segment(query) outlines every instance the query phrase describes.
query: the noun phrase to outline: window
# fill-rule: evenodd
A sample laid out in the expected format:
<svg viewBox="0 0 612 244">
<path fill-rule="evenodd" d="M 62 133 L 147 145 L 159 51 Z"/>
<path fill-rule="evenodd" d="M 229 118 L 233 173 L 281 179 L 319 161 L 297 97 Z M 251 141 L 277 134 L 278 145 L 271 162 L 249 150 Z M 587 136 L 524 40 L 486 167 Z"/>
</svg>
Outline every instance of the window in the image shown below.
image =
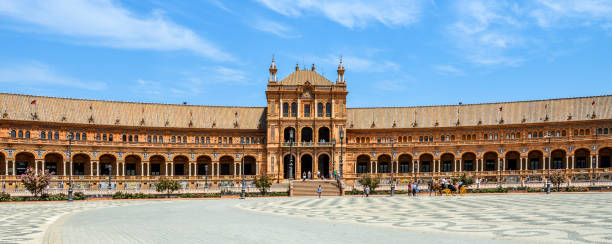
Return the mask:
<svg viewBox="0 0 612 244">
<path fill-rule="evenodd" d="M 164 141 L 163 136 L 159 136 L 158 139 L 160 143 L 163 143 Z"/>
<path fill-rule="evenodd" d="M 132 135 L 129 135 L 128 137 L 128 141 L 131 142 L 133 141 L 133 139 Z"/>
<path fill-rule="evenodd" d="M 176 143 L 176 137 L 174 136 L 171 137 L 171 142 L 174 143 Z"/>
<path fill-rule="evenodd" d="M 289 115 L 289 107 L 288 103 L 283 103 L 283 117 L 288 117 Z"/>
<path fill-rule="evenodd" d="M 21 130 L 18 131 L 18 136 L 19 138 L 23 138 L 23 131 Z"/>
<path fill-rule="evenodd" d="M 296 103 L 292 103 L 291 106 L 291 117 L 296 117 L 297 115 L 297 105 Z"/>
<path fill-rule="evenodd" d="M 15 138 L 16 136 L 16 131 L 15 130 L 11 130 L 10 134 L 11 138 Z"/>
<path fill-rule="evenodd" d="M 250 138 L 248 137 L 246 137 L 246 142 L 244 143 L 249 144 L 250 144 Z"/>
<path fill-rule="evenodd" d="M 331 105 L 330 103 L 326 103 L 325 108 L 326 117 L 331 117 Z"/>
<path fill-rule="evenodd" d="M 194 141 L 197 145 L 199 142 L 199 138 L 197 135 L 194 140 Z"/>
<path fill-rule="evenodd" d="M 137 142 L 138 142 L 138 135 L 135 135 L 134 137 L 134 141 Z"/>
<path fill-rule="evenodd" d="M 41 139 L 45 139 L 46 138 L 46 134 L 45 131 L 41 131 L 40 136 Z"/>
<path fill-rule="evenodd" d="M 562 132 L 562 136 L 565 137 L 566 136 L 566 132 L 564 129 Z"/>
<path fill-rule="evenodd" d="M 440 137 L 440 138 L 443 143 L 445 141 L 445 137 L 443 136 Z"/>
<path fill-rule="evenodd" d="M 80 140 L 80 133 L 76 133 L 76 138 L 75 136 L 76 140 Z"/>
<path fill-rule="evenodd" d="M 227 137 L 223 137 L 223 144 L 227 144 Z"/>
<path fill-rule="evenodd" d="M 96 140 L 99 141 L 101 140 L 100 134 L 97 134 L 96 136 Z M 49 138 L 51 134 L 49 132 Z"/>
<path fill-rule="evenodd" d="M 102 139 L 103 137 L 103 141 L 107 141 L 107 135 L 105 134 L 103 134 Z"/>
<path fill-rule="evenodd" d="M 59 140 L 59 132 L 55 132 L 54 137 L 55 140 Z"/>
<path fill-rule="evenodd" d="M 148 143 L 152 142 L 152 138 L 149 134 L 147 137 L 147 142 L 150 142 Z"/>
<path fill-rule="evenodd" d="M 305 104 L 304 107 L 304 117 L 310 117 L 310 106 L 309 104 Z"/>
<path fill-rule="evenodd" d="M 317 106 L 317 111 L 318 117 L 323 117 L 323 105 L 322 103 L 318 103 Z"/>
<path fill-rule="evenodd" d="M 210 142 L 210 138 L 208 137 L 206 137 L 206 143 L 209 144 Z"/>
<path fill-rule="evenodd" d="M 127 136 L 126 135 L 122 135 L 122 141 L 125 142 L 127 141 Z"/>
<path fill-rule="evenodd" d="M 109 141 L 113 141 L 113 135 L 111 134 L 109 134 Z"/>
<path fill-rule="evenodd" d="M 185 143 L 187 143 L 187 138 L 185 135 L 183 138 L 183 143 L 187 144 Z"/>
<path fill-rule="evenodd" d="M 175 138 L 177 138 L 176 142 L 179 143 L 181 143 L 182 142 L 181 137 L 182 136 L 178 136 Z"/>
<path fill-rule="evenodd" d="M 608 128 L 604 128 L 603 130 L 603 134 L 608 134 L 609 129 Z"/>
<path fill-rule="evenodd" d="M 218 144 L 222 144 L 222 137 L 218 137 L 218 142 L 217 140 Z"/>
<path fill-rule="evenodd" d="M 30 138 L 30 131 L 26 131 L 25 134 L 25 138 L 28 139 Z"/>
<path fill-rule="evenodd" d="M 87 140 L 87 134 L 86 133 L 82 133 L 82 140 L 85 141 Z"/>
<path fill-rule="evenodd" d="M 158 136 L 153 136 L 153 143 L 157 143 L 158 138 L 156 137 Z"/>
</svg>

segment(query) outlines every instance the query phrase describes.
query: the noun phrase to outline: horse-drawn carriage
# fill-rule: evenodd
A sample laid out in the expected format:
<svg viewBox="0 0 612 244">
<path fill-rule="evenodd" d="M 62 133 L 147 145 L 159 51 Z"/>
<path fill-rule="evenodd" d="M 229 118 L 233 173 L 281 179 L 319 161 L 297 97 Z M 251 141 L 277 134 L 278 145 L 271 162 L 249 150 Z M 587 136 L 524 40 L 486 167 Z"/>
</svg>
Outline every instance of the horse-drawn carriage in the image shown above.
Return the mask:
<svg viewBox="0 0 612 244">
<path fill-rule="evenodd" d="M 431 183 L 430 184 L 430 188 L 435 194 L 436 195 L 444 195 L 448 196 L 452 195 L 456 195 L 458 191 L 456 186 L 452 184 L 445 184 L 445 185 L 438 183 L 433 182 Z M 459 187 L 459 194 L 461 195 L 465 195 L 466 193 L 466 187 L 462 185 L 460 186 Z"/>
</svg>

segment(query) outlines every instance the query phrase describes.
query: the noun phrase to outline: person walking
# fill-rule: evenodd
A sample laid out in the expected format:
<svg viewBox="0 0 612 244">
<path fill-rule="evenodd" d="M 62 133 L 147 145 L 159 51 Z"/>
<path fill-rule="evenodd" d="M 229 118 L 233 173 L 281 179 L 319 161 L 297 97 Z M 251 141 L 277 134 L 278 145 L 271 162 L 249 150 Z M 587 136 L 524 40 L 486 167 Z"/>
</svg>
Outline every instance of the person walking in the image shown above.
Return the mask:
<svg viewBox="0 0 612 244">
<path fill-rule="evenodd" d="M 416 184 L 414 184 L 412 188 L 413 197 L 414 196 L 416 196 L 416 194 L 418 191 L 418 185 Z"/>
<path fill-rule="evenodd" d="M 369 185 L 368 187 L 367 185 L 365 189 L 366 197 L 369 197 L 370 191 Z"/>
<path fill-rule="evenodd" d="M 321 198 L 322 190 L 322 188 L 320 184 L 317 189 L 318 198 Z"/>
<path fill-rule="evenodd" d="M 409 182 L 408 185 L 408 195 L 409 197 L 412 192 L 412 182 Z"/>
</svg>

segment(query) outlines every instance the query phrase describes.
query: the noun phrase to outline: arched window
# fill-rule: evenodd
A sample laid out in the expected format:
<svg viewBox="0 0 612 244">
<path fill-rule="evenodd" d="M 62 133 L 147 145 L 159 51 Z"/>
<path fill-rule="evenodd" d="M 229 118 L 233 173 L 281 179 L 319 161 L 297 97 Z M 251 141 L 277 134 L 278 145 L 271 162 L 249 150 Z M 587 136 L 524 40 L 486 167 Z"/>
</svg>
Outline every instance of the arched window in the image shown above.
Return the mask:
<svg viewBox="0 0 612 244">
<path fill-rule="evenodd" d="M 157 136 L 153 136 L 153 141 L 151 142 L 156 143 L 157 143 Z"/>
<path fill-rule="evenodd" d="M 148 135 L 147 138 L 147 142 L 150 142 L 148 143 L 152 142 L 152 136 Z"/>
<path fill-rule="evenodd" d="M 109 134 L 109 141 L 113 141 L 113 135 L 111 134 Z"/>
<path fill-rule="evenodd" d="M 135 135 L 134 137 L 134 141 L 137 142 L 138 142 L 138 135 Z"/>
<path fill-rule="evenodd" d="M 176 143 L 176 137 L 174 136 L 172 136 L 171 141 L 172 143 Z"/>
<path fill-rule="evenodd" d="M 199 142 L 199 138 L 197 135 L 194 140 L 194 141 L 197 145 Z"/>
<path fill-rule="evenodd" d="M 206 137 L 206 143 L 209 144 L 210 144 L 210 137 Z"/>
<path fill-rule="evenodd" d="M 163 136 L 160 135 L 158 138 L 159 142 L 162 143 L 164 142 Z"/>
<path fill-rule="evenodd" d="M 85 141 L 87 140 L 87 134 L 86 133 L 82 133 L 82 140 Z"/>
<path fill-rule="evenodd" d="M 183 138 L 183 143 L 187 143 L 187 138 L 185 135 Z"/>
<path fill-rule="evenodd" d="M 323 117 L 323 105 L 322 103 L 318 103 L 317 106 L 317 111 L 318 117 Z"/>
<path fill-rule="evenodd" d="M 291 117 L 296 117 L 297 115 L 297 105 L 296 103 L 292 103 L 291 106 Z"/>
<path fill-rule="evenodd" d="M 332 114 L 331 109 L 332 111 L 331 105 L 330 103 L 326 103 L 325 108 L 326 117 L 331 117 L 331 112 Z"/>
<path fill-rule="evenodd" d="M 19 138 L 23 138 L 23 131 L 21 130 L 18 131 L 18 136 Z"/>
<path fill-rule="evenodd" d="M 206 143 L 205 139 L 206 138 L 202 137 L 199 139 L 201 140 L 201 144 L 202 144 Z"/>
<path fill-rule="evenodd" d="M 80 140 L 80 133 L 76 133 L 76 138 L 75 136 L 76 140 Z"/>
<path fill-rule="evenodd" d="M 122 135 L 122 141 L 125 141 L 123 142 L 127 141 L 127 136 L 126 135 Z"/>
<path fill-rule="evenodd" d="M 40 136 L 41 139 L 46 139 L 46 135 L 45 131 L 41 131 Z"/>
<path fill-rule="evenodd" d="M 289 115 L 289 104 L 287 103 L 283 103 L 283 117 L 288 117 Z"/>
<path fill-rule="evenodd" d="M 15 138 L 16 136 L 16 131 L 15 130 L 11 130 L 10 134 L 11 138 Z"/>
<path fill-rule="evenodd" d="M 59 140 L 59 132 L 55 132 L 54 134 L 54 138 L 55 140 Z"/>
<path fill-rule="evenodd" d="M 107 141 L 107 134 L 103 134 L 102 137 L 103 141 Z"/>
<path fill-rule="evenodd" d="M 128 141 L 131 142 L 133 141 L 133 139 L 132 135 L 129 135 L 128 137 Z"/>
<path fill-rule="evenodd" d="M 28 139 L 30 138 L 30 131 L 26 131 L 25 134 L 25 138 Z"/>
<path fill-rule="evenodd" d="M 99 141 L 101 140 L 100 134 L 97 134 L 96 136 L 96 140 Z"/>
</svg>

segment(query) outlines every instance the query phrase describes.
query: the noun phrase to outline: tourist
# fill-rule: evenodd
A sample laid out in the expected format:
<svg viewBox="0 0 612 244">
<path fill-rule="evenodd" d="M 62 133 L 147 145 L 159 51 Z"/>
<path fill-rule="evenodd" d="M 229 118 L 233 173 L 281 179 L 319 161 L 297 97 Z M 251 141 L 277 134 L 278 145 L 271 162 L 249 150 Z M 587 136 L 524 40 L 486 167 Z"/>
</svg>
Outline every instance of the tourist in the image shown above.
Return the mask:
<svg viewBox="0 0 612 244">
<path fill-rule="evenodd" d="M 366 185 L 365 190 L 366 197 L 369 197 L 370 191 L 370 189 L 368 185 L 367 187 Z"/>
<path fill-rule="evenodd" d="M 322 188 L 320 184 L 317 189 L 318 198 L 321 198 L 322 190 Z"/>
<path fill-rule="evenodd" d="M 310 171 L 308 171 L 308 179 L 312 179 L 312 172 Z"/>
<path fill-rule="evenodd" d="M 303 172 L 302 177 L 303 181 L 305 181 L 306 177 L 306 172 Z"/>
<path fill-rule="evenodd" d="M 408 184 L 408 195 L 409 197 L 412 191 L 412 184 L 410 181 Z"/>
<path fill-rule="evenodd" d="M 321 178 L 321 174 L 319 170 L 317 172 L 317 178 Z"/>
<path fill-rule="evenodd" d="M 414 184 L 412 188 L 413 197 L 414 196 L 416 196 L 416 194 L 418 191 L 418 185 L 416 184 Z"/>
<path fill-rule="evenodd" d="M 332 176 L 332 171 L 330 170 L 328 175 L 327 178 L 331 178 Z"/>
</svg>

